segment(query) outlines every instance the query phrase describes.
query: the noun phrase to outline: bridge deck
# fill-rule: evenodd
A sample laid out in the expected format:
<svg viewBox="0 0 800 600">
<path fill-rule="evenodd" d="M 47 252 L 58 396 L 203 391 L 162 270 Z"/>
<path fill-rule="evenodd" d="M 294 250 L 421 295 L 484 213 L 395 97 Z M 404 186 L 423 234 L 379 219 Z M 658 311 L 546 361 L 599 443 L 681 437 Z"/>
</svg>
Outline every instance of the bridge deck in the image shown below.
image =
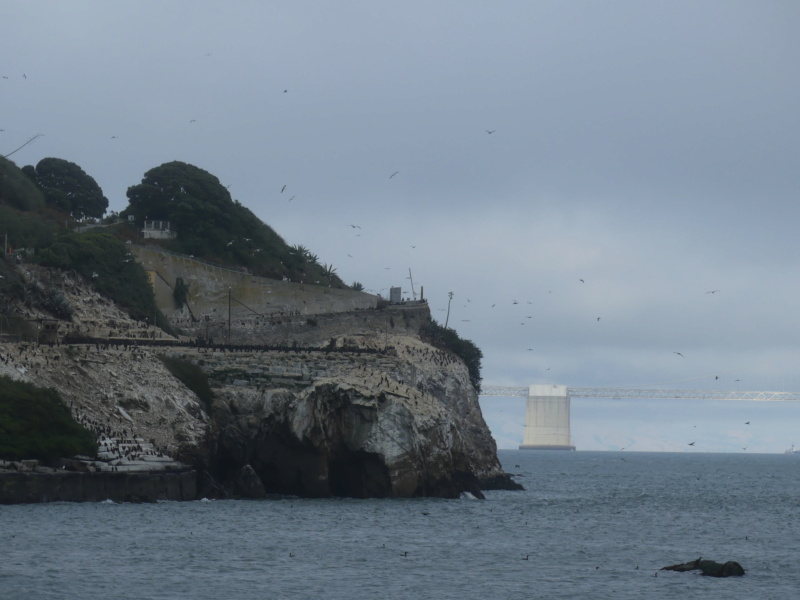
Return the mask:
<svg viewBox="0 0 800 600">
<path fill-rule="evenodd" d="M 616 388 L 567 388 L 567 395 L 572 398 L 613 399 L 710 400 L 767 401 L 800 401 L 800 392 L 756 391 L 682 390 Z M 488 386 L 484 384 L 480 395 L 486 397 L 528 397 L 528 387 Z"/>
</svg>

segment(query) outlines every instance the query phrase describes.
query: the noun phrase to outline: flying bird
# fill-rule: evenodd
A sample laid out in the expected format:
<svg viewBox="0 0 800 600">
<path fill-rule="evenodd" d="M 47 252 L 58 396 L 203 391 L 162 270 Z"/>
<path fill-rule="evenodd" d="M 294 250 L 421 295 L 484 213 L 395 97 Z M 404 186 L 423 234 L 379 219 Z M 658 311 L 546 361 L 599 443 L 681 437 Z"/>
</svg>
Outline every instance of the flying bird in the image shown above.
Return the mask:
<svg viewBox="0 0 800 600">
<path fill-rule="evenodd" d="M 292 196 L 291 198 L 290 196 L 289 202 L 290 202 L 297 196 Z"/>
<path fill-rule="evenodd" d="M 582 283 L 585 283 L 583 279 L 580 279 L 581 284 Z"/>
<path fill-rule="evenodd" d="M 361 226 L 360 226 L 353 224 L 348 225 L 352 228 L 356 229 L 362 229 Z"/>
<path fill-rule="evenodd" d="M 486 130 L 487 134 L 491 134 L 495 132 L 497 130 Z"/>
<path fill-rule="evenodd" d="M 675 354 L 681 357 L 685 358 L 684 355 L 683 355 L 679 352 L 672 352 Z"/>
<path fill-rule="evenodd" d="M 194 119 L 191 119 L 190 121 L 190 125 L 192 123 L 194 123 L 198 120 Z"/>
<path fill-rule="evenodd" d="M 749 425 L 750 423 L 750 421 L 745 422 L 745 425 Z"/>
<path fill-rule="evenodd" d="M 399 171 L 396 171 L 390 175 L 389 179 L 393 178 L 393 177 L 399 173 Z"/>
<path fill-rule="evenodd" d="M 721 290 L 709 290 L 711 291 L 707 291 L 706 294 L 714 294 L 720 291 Z"/>
<path fill-rule="evenodd" d="M 283 186 L 280 193 L 283 193 L 287 186 L 285 185 L 283 185 Z"/>
<path fill-rule="evenodd" d="M 695 444 L 695 442 L 692 442 L 687 445 L 691 446 L 694 446 Z"/>
</svg>

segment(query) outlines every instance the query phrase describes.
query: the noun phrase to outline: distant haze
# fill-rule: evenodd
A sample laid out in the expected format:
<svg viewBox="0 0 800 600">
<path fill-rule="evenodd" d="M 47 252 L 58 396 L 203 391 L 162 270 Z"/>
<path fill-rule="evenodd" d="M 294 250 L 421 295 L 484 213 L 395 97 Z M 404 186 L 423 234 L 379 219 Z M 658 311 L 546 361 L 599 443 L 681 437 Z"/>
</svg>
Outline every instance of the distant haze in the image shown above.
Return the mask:
<svg viewBox="0 0 800 600">
<path fill-rule="evenodd" d="M 74 161 L 98 181 L 116 212 L 128 205 L 125 193 L 150 168 L 175 159 L 193 164 L 219 177 L 232 195 L 293 244 L 304 244 L 345 279 L 386 295 L 391 285 L 401 285 L 407 296 L 423 287 L 435 318 L 444 323 L 449 292 L 453 292 L 449 325 L 482 348 L 484 382 L 513 386 L 553 382 L 575 387 L 664 385 L 709 389 L 797 389 L 800 345 L 798 254 L 800 102 L 800 3 L 786 1 L 560 2 L 279 2 L 275 1 L 4 1 L 0 26 L 0 154 L 8 154 L 38 133 L 44 136 L 9 157 L 21 166 L 52 156 Z M 612 404 L 586 400 L 573 403 L 573 432 L 578 448 L 686 449 L 694 425 L 707 442 L 693 451 L 779 451 L 795 442 L 800 410 L 794 405 L 713 406 L 668 403 Z M 482 404 L 499 442 L 509 448 L 523 425 L 507 400 Z M 740 432 L 727 415 L 746 408 L 768 425 Z"/>
</svg>

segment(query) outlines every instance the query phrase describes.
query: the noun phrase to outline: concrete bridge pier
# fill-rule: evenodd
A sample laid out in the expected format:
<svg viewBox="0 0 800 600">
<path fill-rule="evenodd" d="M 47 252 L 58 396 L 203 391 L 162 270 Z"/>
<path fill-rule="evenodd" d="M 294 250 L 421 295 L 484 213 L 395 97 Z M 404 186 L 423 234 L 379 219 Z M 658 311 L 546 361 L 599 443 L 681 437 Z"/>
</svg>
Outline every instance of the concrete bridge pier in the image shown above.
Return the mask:
<svg viewBox="0 0 800 600">
<path fill-rule="evenodd" d="M 529 385 L 526 407 L 525 425 L 523 443 L 518 448 L 536 450 L 575 450 L 575 446 L 571 444 L 570 431 L 570 399 L 566 385 L 542 384 Z"/>
</svg>

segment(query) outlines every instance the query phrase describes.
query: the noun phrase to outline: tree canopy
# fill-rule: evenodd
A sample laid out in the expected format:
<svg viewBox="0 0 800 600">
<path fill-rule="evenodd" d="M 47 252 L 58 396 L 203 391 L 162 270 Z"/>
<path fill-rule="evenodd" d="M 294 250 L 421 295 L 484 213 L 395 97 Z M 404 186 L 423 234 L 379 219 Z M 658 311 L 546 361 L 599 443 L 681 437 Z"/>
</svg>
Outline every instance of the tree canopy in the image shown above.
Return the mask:
<svg viewBox="0 0 800 600">
<path fill-rule="evenodd" d="M 41 191 L 29 177 L 10 160 L 0 157 L 0 205 L 23 211 L 29 211 L 41 208 L 44 204 L 44 197 Z"/>
<path fill-rule="evenodd" d="M 108 207 L 109 203 L 102 190 L 95 180 L 76 164 L 66 160 L 57 158 L 44 158 L 34 167 L 30 165 L 23 167 L 22 171 L 42 190 L 47 203 L 53 205 L 70 214 L 77 219 L 88 217 L 101 218 Z"/>
<path fill-rule="evenodd" d="M 132 216 L 139 226 L 147 220 L 168 220 L 176 238 L 164 244 L 171 250 L 222 263 L 247 267 L 256 275 L 343 287 L 343 283 L 332 268 L 325 269 L 310 252 L 301 252 L 289 247 L 273 229 L 261 221 L 248 209 L 232 198 L 217 177 L 198 167 L 178 161 L 172 161 L 146 171 L 141 183 L 130 187 L 127 192 L 129 206 L 121 213 L 121 217 Z"/>
</svg>

